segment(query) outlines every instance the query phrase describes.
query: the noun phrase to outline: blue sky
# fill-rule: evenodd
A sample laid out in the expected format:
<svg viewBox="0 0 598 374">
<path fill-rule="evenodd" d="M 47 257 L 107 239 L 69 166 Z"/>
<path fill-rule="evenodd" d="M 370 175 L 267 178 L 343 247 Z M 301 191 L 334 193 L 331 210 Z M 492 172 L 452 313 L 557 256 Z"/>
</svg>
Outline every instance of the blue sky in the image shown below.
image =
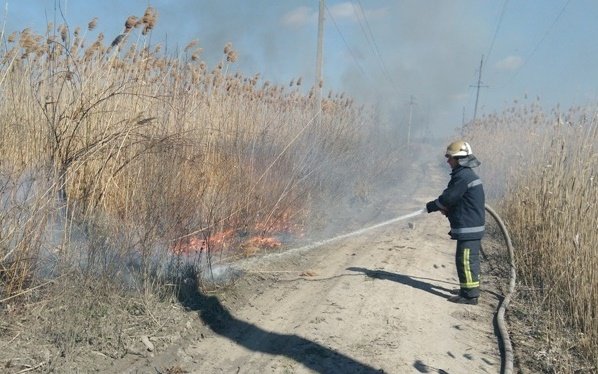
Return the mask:
<svg viewBox="0 0 598 374">
<path fill-rule="evenodd" d="M 421 124 L 440 134 L 449 132 L 473 115 L 480 58 L 485 57 L 482 75 L 483 87 L 480 91 L 478 115 L 498 111 L 516 100 L 540 98 L 541 103 L 547 110 L 560 103 L 561 107 L 596 104 L 598 96 L 598 21 L 598 1 L 592 0 L 344 0 L 326 0 L 324 43 L 324 91 L 342 92 L 387 109 L 398 122 L 405 121 L 409 99 L 413 95 L 415 116 Z M 124 22 L 129 15 L 141 16 L 149 3 L 159 12 L 158 23 L 151 36 L 151 43 L 167 45 L 171 54 L 182 49 L 195 38 L 203 49 L 202 58 L 212 67 L 221 58 L 224 45 L 230 41 L 240 56 L 233 68 L 249 75 L 260 73 L 264 80 L 286 85 L 294 78 L 302 77 L 305 86 L 313 84 L 316 62 L 318 0 L 61 0 L 5 0 L 3 10 L 7 33 L 29 27 L 43 34 L 47 21 L 63 22 L 58 10 L 59 3 L 68 25 L 85 27 L 92 18 L 98 17 L 98 27 L 86 37 L 91 40 L 101 31 L 109 42 L 122 31 Z"/>
</svg>

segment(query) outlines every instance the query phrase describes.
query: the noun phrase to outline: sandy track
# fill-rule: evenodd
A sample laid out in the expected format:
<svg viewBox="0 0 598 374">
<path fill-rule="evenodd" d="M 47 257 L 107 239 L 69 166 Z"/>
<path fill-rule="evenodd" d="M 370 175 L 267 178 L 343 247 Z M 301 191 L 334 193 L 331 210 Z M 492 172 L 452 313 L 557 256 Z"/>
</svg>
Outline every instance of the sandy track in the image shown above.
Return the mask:
<svg viewBox="0 0 598 374">
<path fill-rule="evenodd" d="M 165 367 L 173 363 L 191 373 L 494 373 L 500 372 L 500 358 L 493 326 L 493 316 L 498 300 L 493 292 L 483 292 L 480 304 L 476 306 L 457 305 L 447 302 L 448 290 L 458 285 L 454 266 L 454 242 L 447 237 L 448 224 L 442 215 L 425 215 L 373 230 L 359 236 L 341 240 L 307 251 L 292 251 L 243 263 L 246 273 L 233 289 L 219 295 L 203 294 L 197 291 L 183 305 L 198 318 L 192 323 L 201 323 L 203 332 L 185 336 L 180 343 L 150 360 L 130 366 L 128 372 L 143 372 L 149 368 Z M 427 200 L 436 195 L 446 182 L 446 178 L 439 176 L 430 180 L 428 186 L 396 214 L 401 215 L 420 209 Z"/>
</svg>

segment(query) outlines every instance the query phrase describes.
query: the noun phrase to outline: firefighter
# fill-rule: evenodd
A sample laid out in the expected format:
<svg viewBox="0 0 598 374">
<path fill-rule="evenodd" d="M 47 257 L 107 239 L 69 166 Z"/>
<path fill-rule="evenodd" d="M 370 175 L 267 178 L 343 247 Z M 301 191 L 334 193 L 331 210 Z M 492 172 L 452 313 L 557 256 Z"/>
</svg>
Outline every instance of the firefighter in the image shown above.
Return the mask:
<svg viewBox="0 0 598 374">
<path fill-rule="evenodd" d="M 449 144 L 446 150 L 445 156 L 451 168 L 451 178 L 446 188 L 438 198 L 425 204 L 428 213 L 439 211 L 448 218 L 450 225 L 450 238 L 457 241 L 455 261 L 460 284 L 460 288 L 450 292 L 455 295 L 447 299 L 455 303 L 477 305 L 480 292 L 480 262 L 481 240 L 485 231 L 485 196 L 482 181 L 472 169 L 481 164 L 473 154 L 471 146 L 462 139 Z"/>
</svg>

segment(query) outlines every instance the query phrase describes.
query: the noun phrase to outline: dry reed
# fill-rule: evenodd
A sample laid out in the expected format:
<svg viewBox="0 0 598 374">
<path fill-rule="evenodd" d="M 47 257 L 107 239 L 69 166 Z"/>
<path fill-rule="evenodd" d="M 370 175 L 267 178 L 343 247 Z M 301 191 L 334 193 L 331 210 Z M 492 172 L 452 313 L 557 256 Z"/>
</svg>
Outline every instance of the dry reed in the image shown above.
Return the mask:
<svg viewBox="0 0 598 374">
<path fill-rule="evenodd" d="M 53 32 L 41 36 L 26 28 L 20 33 L 18 46 L 3 48 L 0 70 L 3 98 L 0 110 L 4 137 L 0 140 L 0 195 L 8 213 L 0 216 L 0 280 L 0 292 L 8 297 L 27 287 L 30 279 L 73 262 L 75 257 L 87 270 L 130 253 L 140 256 L 143 282 L 147 282 L 158 251 L 166 258 L 175 242 L 191 233 L 208 238 L 217 231 L 242 230 L 263 234 L 276 228 L 291 227 L 302 221 L 315 200 L 338 194 L 362 162 L 370 162 L 373 157 L 388 158 L 384 150 L 364 147 L 368 142 L 367 114 L 353 106 L 352 100 L 335 94 L 323 100 L 321 121 L 314 127 L 315 102 L 300 92 L 301 77 L 293 90 L 267 83 L 260 86 L 260 75 L 249 77 L 228 72 L 238 57 L 230 43 L 225 46 L 223 61 L 211 70 L 199 58 L 197 44 L 189 44 L 190 59 L 174 59 L 149 46 L 145 35 L 155 27 L 158 13 L 149 7 L 142 17 L 126 17 L 124 36 L 139 31 L 138 38 L 121 38 L 107 49 L 102 31 L 93 36 L 97 18 L 89 22 L 86 36 L 77 28 L 73 36 L 65 25 L 58 28 L 65 46 L 50 39 Z M 35 192 L 27 199 L 8 198 L 21 189 L 21 175 L 33 175 Z M 58 233 L 49 241 L 39 240 L 53 230 Z M 51 267 L 43 262 L 50 257 L 57 259 Z M 121 271 L 103 265 L 103 271 Z M 74 231 L 84 238 L 73 241 Z"/>
<path fill-rule="evenodd" d="M 567 345 L 567 352 L 584 356 L 591 367 L 598 368 L 598 248 L 598 185 L 596 181 L 598 160 L 598 125 L 596 121 L 596 108 L 574 108 L 562 114 L 558 107 L 547 115 L 537 102 L 526 105 L 518 104 L 500 114 L 488 116 L 466 128 L 466 134 L 477 147 L 476 151 L 485 164 L 483 176 L 492 199 L 498 201 L 514 238 L 519 276 L 519 297 L 538 313 L 534 317 L 545 339 L 546 351 L 562 351 L 560 344 Z M 575 368 L 559 360 L 550 363 L 546 360 L 547 371 L 574 372 Z M 560 342 L 570 328 L 573 338 L 565 344 Z"/>
</svg>

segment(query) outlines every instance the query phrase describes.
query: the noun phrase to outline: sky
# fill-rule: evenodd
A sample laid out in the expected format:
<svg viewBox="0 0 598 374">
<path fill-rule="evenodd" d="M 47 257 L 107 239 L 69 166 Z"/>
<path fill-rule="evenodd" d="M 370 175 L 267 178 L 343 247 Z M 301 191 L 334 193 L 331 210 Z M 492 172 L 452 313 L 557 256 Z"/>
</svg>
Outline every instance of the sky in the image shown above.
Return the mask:
<svg viewBox="0 0 598 374">
<path fill-rule="evenodd" d="M 323 91 L 348 94 L 358 100 L 384 109 L 392 121 L 404 123 L 411 108 L 415 132 L 426 130 L 438 136 L 449 134 L 473 117 L 481 66 L 481 82 L 476 116 L 502 111 L 517 101 L 539 100 L 547 111 L 558 105 L 564 109 L 574 106 L 595 104 L 598 99 L 598 21 L 598 0 L 326 0 L 323 45 Z M 3 18 L 5 35 L 29 27 L 43 34 L 49 21 L 85 28 L 92 18 L 98 17 L 98 27 L 86 37 L 91 41 L 101 31 L 109 42 L 121 32 L 128 15 L 141 16 L 148 5 L 154 7 L 159 15 L 157 24 L 151 35 L 151 44 L 163 44 L 171 54 L 181 53 L 190 41 L 197 40 L 203 49 L 202 57 L 211 68 L 222 58 L 225 44 L 231 42 L 239 57 L 232 68 L 247 75 L 260 74 L 262 78 L 276 84 L 286 85 L 300 76 L 307 87 L 315 82 L 319 0 L 3 0 Z"/>
</svg>

